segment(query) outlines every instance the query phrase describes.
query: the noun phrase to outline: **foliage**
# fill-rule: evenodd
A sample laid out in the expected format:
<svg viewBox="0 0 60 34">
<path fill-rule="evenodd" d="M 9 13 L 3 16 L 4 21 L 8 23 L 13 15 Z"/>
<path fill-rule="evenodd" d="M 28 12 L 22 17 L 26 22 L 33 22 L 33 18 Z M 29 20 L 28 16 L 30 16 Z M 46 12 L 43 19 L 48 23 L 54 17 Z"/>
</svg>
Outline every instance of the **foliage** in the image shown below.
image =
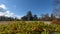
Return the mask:
<svg viewBox="0 0 60 34">
<path fill-rule="evenodd" d="M 41 32 L 43 33 L 41 34 L 46 34 L 44 32 L 49 30 L 54 31 L 60 31 L 60 25 L 52 24 L 50 25 L 42 23 L 44 22 L 34 21 L 14 21 L 16 22 L 5 24 L 0 24 L 0 34 L 37 34 Z"/>
<path fill-rule="evenodd" d="M 34 15 L 33 18 L 33 20 L 37 21 L 38 19 L 37 15 Z"/>
<path fill-rule="evenodd" d="M 52 20 L 52 24 L 59 24 L 60 26 L 60 20 L 54 19 L 56 20 Z"/>
<path fill-rule="evenodd" d="M 33 17 L 31 11 L 29 11 L 26 13 L 28 14 L 22 17 L 21 16 L 21 20 L 28 21 L 32 21 L 33 19 Z"/>
<path fill-rule="evenodd" d="M 36 14 L 34 15 L 33 16 L 31 11 L 29 11 L 26 13 L 28 14 L 22 17 L 21 16 L 21 20 L 28 21 L 51 21 L 56 18 L 52 13 L 49 17 L 49 15 L 48 13 L 46 14 L 42 14 L 39 18 Z M 59 19 L 60 19 L 60 18 L 59 17 Z"/>
</svg>

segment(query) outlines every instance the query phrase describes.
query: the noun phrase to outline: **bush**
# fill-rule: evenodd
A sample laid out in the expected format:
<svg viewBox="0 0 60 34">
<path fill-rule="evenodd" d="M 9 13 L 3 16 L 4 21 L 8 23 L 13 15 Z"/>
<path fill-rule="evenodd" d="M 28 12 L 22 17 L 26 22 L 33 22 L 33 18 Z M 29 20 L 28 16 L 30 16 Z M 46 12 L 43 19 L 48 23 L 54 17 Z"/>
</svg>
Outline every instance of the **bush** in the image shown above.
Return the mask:
<svg viewBox="0 0 60 34">
<path fill-rule="evenodd" d="M 25 33 L 30 34 L 36 34 L 37 32 L 37 34 L 41 32 L 43 32 L 47 30 L 51 30 L 49 29 L 58 31 L 59 30 L 60 32 L 60 25 L 53 25 L 55 24 L 51 25 L 49 25 L 42 23 L 44 22 L 40 22 L 34 21 L 35 22 L 30 21 L 32 22 L 26 21 L 27 22 L 24 21 L 20 22 L 22 21 L 19 22 L 17 21 L 13 23 L 3 24 L 0 25 L 0 33 L 3 34 L 27 34 Z M 54 22 L 55 22 L 55 21 L 54 20 Z M 45 29 L 45 30 L 44 31 L 44 29 Z M 44 32 L 44 34 L 45 34 L 45 33 Z"/>
<path fill-rule="evenodd" d="M 60 21 L 56 19 L 54 20 L 52 20 L 52 24 L 60 24 Z"/>
</svg>

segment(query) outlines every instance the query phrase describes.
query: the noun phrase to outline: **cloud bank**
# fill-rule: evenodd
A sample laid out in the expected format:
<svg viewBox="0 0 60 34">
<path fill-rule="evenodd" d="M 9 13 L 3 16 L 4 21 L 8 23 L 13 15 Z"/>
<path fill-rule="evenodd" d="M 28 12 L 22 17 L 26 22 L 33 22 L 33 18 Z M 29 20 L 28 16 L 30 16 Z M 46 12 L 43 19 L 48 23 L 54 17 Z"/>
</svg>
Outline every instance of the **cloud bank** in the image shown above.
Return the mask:
<svg viewBox="0 0 60 34">
<path fill-rule="evenodd" d="M 6 5 L 2 4 L 0 4 L 0 16 L 12 17 L 15 18 L 16 16 L 19 20 L 20 18 L 20 16 L 16 15 L 10 11 L 8 10 L 7 9 Z"/>
<path fill-rule="evenodd" d="M 0 4 L 0 8 L 7 9 L 5 5 L 4 4 Z"/>
</svg>

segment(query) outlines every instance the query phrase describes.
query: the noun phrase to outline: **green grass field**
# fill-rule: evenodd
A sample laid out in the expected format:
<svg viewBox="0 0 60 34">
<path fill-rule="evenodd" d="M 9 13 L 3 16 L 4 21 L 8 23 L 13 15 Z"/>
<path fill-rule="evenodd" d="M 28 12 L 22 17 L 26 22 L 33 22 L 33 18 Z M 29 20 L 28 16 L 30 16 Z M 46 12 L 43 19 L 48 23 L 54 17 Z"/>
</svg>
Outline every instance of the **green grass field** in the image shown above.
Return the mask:
<svg viewBox="0 0 60 34">
<path fill-rule="evenodd" d="M 53 31 L 58 33 L 56 34 L 60 34 L 59 31 L 60 33 L 60 25 L 54 24 L 46 24 L 43 22 L 39 22 L 41 21 L 37 22 L 39 21 L 1 21 L 0 24 L 0 34 L 40 34 L 41 31 L 41 34 L 47 34 L 48 33 L 49 34 L 48 30 L 49 31 Z"/>
</svg>

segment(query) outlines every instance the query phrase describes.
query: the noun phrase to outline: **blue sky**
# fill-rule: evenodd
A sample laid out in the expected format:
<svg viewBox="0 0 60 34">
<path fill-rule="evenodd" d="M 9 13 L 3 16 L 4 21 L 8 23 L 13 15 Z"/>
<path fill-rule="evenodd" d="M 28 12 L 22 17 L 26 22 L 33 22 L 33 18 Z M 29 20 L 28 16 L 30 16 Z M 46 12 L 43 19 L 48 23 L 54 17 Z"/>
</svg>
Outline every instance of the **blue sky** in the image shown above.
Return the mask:
<svg viewBox="0 0 60 34">
<path fill-rule="evenodd" d="M 52 10 L 52 0 L 0 0 L 0 5 L 3 5 L 1 4 L 6 5 L 4 6 L 8 8 L 6 10 L 11 12 L 9 13 L 14 13 L 14 15 L 21 16 L 19 17 L 26 15 L 27 11 L 31 10 L 31 11 L 33 15 L 36 14 L 39 16 L 42 14 L 46 14 L 47 13 L 51 14 Z"/>
</svg>

